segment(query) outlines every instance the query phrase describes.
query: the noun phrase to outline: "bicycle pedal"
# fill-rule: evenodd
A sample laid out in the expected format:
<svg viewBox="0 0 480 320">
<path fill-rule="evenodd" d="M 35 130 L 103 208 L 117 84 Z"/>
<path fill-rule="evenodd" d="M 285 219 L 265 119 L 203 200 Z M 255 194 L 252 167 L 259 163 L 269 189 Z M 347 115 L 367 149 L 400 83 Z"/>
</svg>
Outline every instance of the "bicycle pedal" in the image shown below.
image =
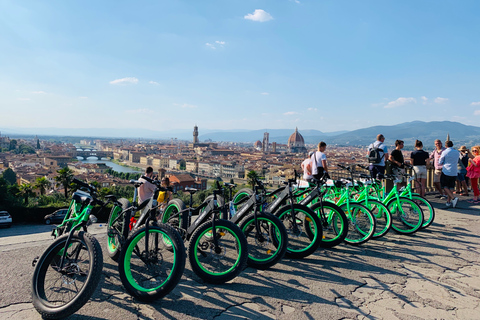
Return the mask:
<svg viewBox="0 0 480 320">
<path fill-rule="evenodd" d="M 115 229 L 110 228 L 107 230 L 107 234 L 109 237 L 113 237 L 117 235 L 118 235 L 118 233 Z"/>
</svg>

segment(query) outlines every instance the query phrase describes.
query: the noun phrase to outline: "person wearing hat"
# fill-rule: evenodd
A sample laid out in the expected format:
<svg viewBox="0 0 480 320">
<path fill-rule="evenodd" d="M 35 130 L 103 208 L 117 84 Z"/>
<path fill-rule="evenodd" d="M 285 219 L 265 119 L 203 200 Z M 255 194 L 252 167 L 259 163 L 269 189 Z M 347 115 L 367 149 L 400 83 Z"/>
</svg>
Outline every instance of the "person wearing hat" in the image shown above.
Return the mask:
<svg viewBox="0 0 480 320">
<path fill-rule="evenodd" d="M 465 147 L 464 145 L 459 148 L 460 154 L 457 167 L 458 171 L 457 179 L 456 184 L 456 193 L 461 195 L 464 196 L 468 196 L 468 188 L 466 180 L 466 176 L 467 172 L 466 168 L 468 167 L 469 151 L 466 146 Z"/>
</svg>

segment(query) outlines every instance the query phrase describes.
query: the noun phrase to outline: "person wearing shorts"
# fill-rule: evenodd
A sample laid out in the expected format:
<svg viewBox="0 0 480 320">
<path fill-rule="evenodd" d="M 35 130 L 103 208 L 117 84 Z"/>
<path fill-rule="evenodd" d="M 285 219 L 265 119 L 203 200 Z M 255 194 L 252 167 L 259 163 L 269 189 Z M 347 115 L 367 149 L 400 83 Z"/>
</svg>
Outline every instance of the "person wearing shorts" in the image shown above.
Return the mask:
<svg viewBox="0 0 480 320">
<path fill-rule="evenodd" d="M 446 141 L 445 146 L 447 147 L 442 153 L 439 159 L 438 163 L 443 165 L 440 180 L 441 186 L 448 197 L 446 205 L 448 207 L 456 207 L 457 201 L 458 203 L 458 198 L 453 196 L 453 190 L 455 189 L 455 185 L 458 173 L 457 164 L 461 153 L 457 150 L 453 149 L 453 141 Z"/>
<path fill-rule="evenodd" d="M 430 154 L 430 159 L 434 159 L 434 169 L 435 167 L 433 183 L 436 189 L 440 194 L 440 195 L 436 197 L 442 198 L 447 198 L 441 186 L 440 177 L 441 177 L 442 169 L 443 166 L 438 162 L 442 153 L 443 153 L 445 149 L 442 145 L 442 144 L 441 140 L 437 139 L 436 141 L 435 139 L 435 145 L 436 149 Z"/>
<path fill-rule="evenodd" d="M 415 174 L 415 188 L 419 191 L 421 196 L 424 197 L 425 195 L 425 189 L 427 178 L 427 172 L 426 165 L 429 158 L 429 154 L 423 150 L 423 144 L 420 140 L 416 140 L 415 145 L 416 150 L 411 153 L 411 161 Z"/>
</svg>

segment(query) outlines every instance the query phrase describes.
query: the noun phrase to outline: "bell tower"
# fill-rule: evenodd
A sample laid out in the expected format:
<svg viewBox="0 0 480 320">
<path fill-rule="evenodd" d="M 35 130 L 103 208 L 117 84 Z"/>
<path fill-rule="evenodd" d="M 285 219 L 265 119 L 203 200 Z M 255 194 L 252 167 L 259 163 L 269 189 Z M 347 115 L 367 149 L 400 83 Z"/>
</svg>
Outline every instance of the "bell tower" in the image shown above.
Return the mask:
<svg viewBox="0 0 480 320">
<path fill-rule="evenodd" d="M 199 142 L 198 139 L 198 128 L 195 124 L 193 134 L 193 144 L 197 144 Z"/>
</svg>

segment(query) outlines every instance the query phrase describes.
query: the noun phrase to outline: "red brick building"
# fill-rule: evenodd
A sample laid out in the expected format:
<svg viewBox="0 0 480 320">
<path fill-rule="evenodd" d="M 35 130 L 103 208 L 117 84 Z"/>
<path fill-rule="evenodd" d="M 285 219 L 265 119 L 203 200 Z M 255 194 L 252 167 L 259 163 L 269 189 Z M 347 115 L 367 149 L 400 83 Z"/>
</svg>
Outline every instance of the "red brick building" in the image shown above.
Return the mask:
<svg viewBox="0 0 480 320">
<path fill-rule="evenodd" d="M 179 191 L 179 190 L 183 191 L 187 187 L 195 188 L 201 190 L 206 190 L 207 186 L 207 179 L 196 179 L 190 175 L 188 174 L 174 174 L 169 176 L 170 184 L 174 191 Z"/>
</svg>

